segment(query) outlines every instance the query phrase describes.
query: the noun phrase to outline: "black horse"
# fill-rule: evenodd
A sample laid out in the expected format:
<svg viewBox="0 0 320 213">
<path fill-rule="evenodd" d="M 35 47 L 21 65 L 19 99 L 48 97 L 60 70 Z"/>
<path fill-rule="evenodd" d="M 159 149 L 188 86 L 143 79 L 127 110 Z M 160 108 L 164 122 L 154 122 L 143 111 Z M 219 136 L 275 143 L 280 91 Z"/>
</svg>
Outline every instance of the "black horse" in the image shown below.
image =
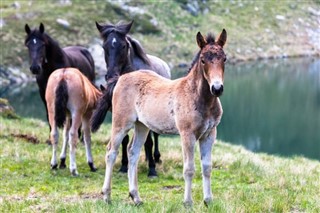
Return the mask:
<svg viewBox="0 0 320 213">
<path fill-rule="evenodd" d="M 94 61 L 90 53 L 86 48 L 79 46 L 71 46 L 63 48 L 59 46 L 58 42 L 53 39 L 45 32 L 45 26 L 41 23 L 38 29 L 31 30 L 27 23 L 25 26 L 25 32 L 27 33 L 25 41 L 25 45 L 27 46 L 31 63 L 30 69 L 32 73 L 36 76 L 36 81 L 38 85 L 40 96 L 45 106 L 46 110 L 47 120 L 48 118 L 47 105 L 45 98 L 45 93 L 47 85 L 48 79 L 51 73 L 57 69 L 61 68 L 70 67 L 78 68 L 93 84 L 95 80 Z M 60 157 L 61 161 L 60 164 L 60 168 L 65 168 L 65 160 L 66 156 L 67 140 L 64 142 L 62 151 Z M 94 171 L 95 167 L 90 169 Z"/>
<path fill-rule="evenodd" d="M 103 40 L 103 47 L 105 54 L 105 59 L 107 66 L 107 72 L 105 76 L 107 82 L 107 86 L 103 96 L 98 103 L 92 117 L 92 131 L 96 131 L 102 123 L 108 110 L 111 109 L 111 103 L 113 90 L 119 76 L 139 69 L 148 69 L 153 71 L 166 78 L 170 78 L 171 76 L 170 69 L 166 62 L 157 57 L 146 54 L 138 41 L 127 35 L 129 32 L 133 23 L 133 22 L 123 24 L 122 22 L 115 25 L 111 24 L 101 25 L 96 22 L 96 26 Z M 145 144 L 146 157 L 149 162 L 149 170 L 148 177 L 157 176 L 155 168 L 155 161 L 160 163 L 160 154 L 158 144 L 158 134 L 154 133 L 155 142 L 154 159 L 152 153 L 153 143 L 151 133 L 149 133 Z M 129 140 L 128 135 L 122 140 L 122 165 L 120 171 L 123 172 L 127 172 L 128 159 L 127 154 L 127 148 Z"/>
</svg>

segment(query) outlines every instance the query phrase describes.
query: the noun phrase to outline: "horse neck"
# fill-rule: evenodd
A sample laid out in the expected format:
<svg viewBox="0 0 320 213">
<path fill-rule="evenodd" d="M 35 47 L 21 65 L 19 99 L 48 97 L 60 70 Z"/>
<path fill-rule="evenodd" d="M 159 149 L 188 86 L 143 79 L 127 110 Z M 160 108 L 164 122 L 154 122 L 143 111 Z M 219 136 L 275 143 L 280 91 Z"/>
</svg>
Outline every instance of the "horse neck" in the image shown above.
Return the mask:
<svg viewBox="0 0 320 213">
<path fill-rule="evenodd" d="M 46 35 L 48 42 L 48 43 L 46 46 L 46 57 L 45 61 L 43 65 L 45 73 L 49 76 L 53 71 L 57 69 L 65 66 L 65 54 L 62 48 L 59 46 L 58 42 L 57 42 L 48 35 Z"/>
<path fill-rule="evenodd" d="M 212 105 L 212 103 L 216 101 L 216 97 L 212 95 L 210 91 L 210 87 L 208 83 L 203 74 L 203 72 L 200 67 L 199 64 L 200 63 L 196 63 L 190 71 L 186 78 L 190 86 L 192 91 L 196 91 L 196 101 L 202 103 L 200 104 L 204 106 L 207 105 Z"/>
</svg>

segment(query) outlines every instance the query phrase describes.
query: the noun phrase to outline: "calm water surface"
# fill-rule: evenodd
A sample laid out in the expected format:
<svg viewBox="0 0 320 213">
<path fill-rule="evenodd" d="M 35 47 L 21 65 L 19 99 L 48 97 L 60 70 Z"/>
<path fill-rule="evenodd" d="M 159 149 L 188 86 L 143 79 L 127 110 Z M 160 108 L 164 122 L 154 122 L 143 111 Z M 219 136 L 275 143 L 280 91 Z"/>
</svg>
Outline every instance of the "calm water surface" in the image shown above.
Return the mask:
<svg viewBox="0 0 320 213">
<path fill-rule="evenodd" d="M 237 65 L 226 65 L 224 90 L 224 93 L 221 99 L 224 111 L 221 123 L 218 127 L 218 139 L 235 144 L 240 144 L 253 151 L 258 152 L 263 152 L 285 156 L 303 156 L 314 159 L 320 160 L 320 59 L 307 59 L 293 59 L 281 60 L 259 61 Z M 39 118 L 45 120 L 45 110 L 38 93 L 36 82 L 23 86 L 15 86 L 7 88 L 0 88 L 0 96 L 8 99 L 15 109 L 18 114 L 24 117 L 30 117 Z"/>
</svg>

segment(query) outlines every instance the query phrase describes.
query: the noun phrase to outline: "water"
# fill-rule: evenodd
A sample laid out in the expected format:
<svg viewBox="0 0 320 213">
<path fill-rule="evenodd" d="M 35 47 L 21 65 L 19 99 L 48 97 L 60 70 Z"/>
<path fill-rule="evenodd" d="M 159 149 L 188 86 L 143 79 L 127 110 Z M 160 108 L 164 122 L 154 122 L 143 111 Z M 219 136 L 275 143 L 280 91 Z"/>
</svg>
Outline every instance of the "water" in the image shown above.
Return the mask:
<svg viewBox="0 0 320 213">
<path fill-rule="evenodd" d="M 261 61 L 257 61 L 234 66 L 228 64 L 226 67 L 225 76 L 224 93 L 221 99 L 224 111 L 221 123 L 218 127 L 218 139 L 235 144 L 240 144 L 255 152 L 262 152 L 284 156 L 303 156 L 314 159 L 320 160 L 320 59 L 305 59 L 296 59 Z M 13 86 L 9 88 L 0 88 L 0 96 L 8 99 L 18 114 L 24 117 L 32 117 L 46 120 L 44 106 L 40 99 L 35 82 L 21 87 Z M 175 76 L 181 75 L 180 71 Z"/>
</svg>

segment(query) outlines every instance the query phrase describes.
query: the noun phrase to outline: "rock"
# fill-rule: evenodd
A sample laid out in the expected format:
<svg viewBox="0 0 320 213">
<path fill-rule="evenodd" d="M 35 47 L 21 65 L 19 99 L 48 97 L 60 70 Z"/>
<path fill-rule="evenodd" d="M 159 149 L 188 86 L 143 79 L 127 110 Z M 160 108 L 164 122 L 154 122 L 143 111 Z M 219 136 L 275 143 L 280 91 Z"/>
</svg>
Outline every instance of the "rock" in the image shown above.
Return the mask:
<svg viewBox="0 0 320 213">
<path fill-rule="evenodd" d="M 6 23 L 5 22 L 1 17 L 0 22 L 0 28 L 4 28 L 2 27 L 5 26 Z"/>
<path fill-rule="evenodd" d="M 17 119 L 18 117 L 14 111 L 13 107 L 10 105 L 7 99 L 0 98 L 0 116 L 12 119 Z"/>
<path fill-rule="evenodd" d="M 308 7 L 308 12 L 313 15 L 316 16 L 320 16 L 320 11 L 315 9 L 311 7 Z"/>
<path fill-rule="evenodd" d="M 67 20 L 59 18 L 55 20 L 57 21 L 56 22 L 63 27 L 69 29 L 70 28 L 70 24 Z"/>
<path fill-rule="evenodd" d="M 285 20 L 285 16 L 280 15 L 276 15 L 276 19 L 279 20 Z"/>
</svg>

